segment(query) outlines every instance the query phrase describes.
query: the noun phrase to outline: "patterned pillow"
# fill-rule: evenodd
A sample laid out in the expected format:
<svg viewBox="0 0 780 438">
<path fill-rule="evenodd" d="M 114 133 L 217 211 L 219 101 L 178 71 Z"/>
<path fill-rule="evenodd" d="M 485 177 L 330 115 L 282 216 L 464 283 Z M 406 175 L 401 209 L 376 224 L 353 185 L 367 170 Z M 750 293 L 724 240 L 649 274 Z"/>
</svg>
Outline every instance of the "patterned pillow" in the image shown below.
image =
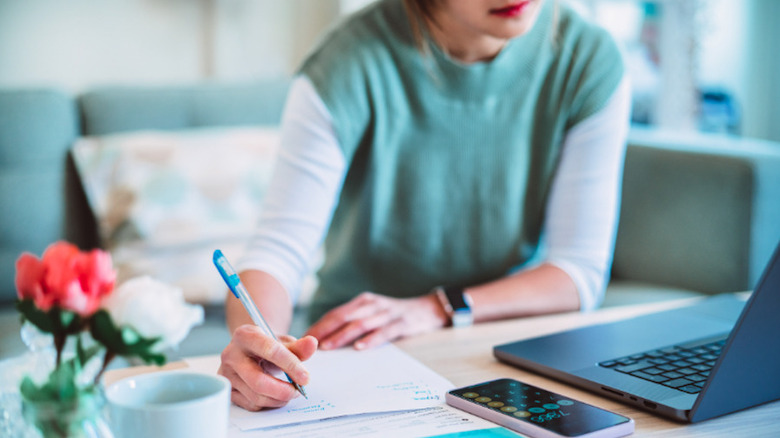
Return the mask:
<svg viewBox="0 0 780 438">
<path fill-rule="evenodd" d="M 213 249 L 220 248 L 230 259 L 237 259 L 246 240 L 252 233 L 269 180 L 278 147 L 279 135 L 277 128 L 220 128 L 170 132 L 148 131 L 80 138 L 71 150 L 91 208 L 98 222 L 100 237 L 105 247 L 112 253 L 121 280 L 145 274 L 182 287 L 188 301 L 204 303 L 222 302 L 226 288 L 211 263 Z"/>
</svg>

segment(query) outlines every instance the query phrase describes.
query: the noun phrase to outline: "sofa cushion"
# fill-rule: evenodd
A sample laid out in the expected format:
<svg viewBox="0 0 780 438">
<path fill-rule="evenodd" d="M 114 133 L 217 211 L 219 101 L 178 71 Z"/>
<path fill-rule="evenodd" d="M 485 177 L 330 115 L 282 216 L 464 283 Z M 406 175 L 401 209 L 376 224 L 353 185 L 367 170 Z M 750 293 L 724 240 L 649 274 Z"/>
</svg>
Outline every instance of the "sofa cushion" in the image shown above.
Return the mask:
<svg viewBox="0 0 780 438">
<path fill-rule="evenodd" d="M 274 125 L 279 123 L 290 80 L 284 78 L 276 80 L 266 80 L 256 83 L 234 84 L 205 84 L 177 87 L 107 87 L 94 89 L 83 94 L 79 100 L 84 121 L 83 136 L 94 136 L 127 131 L 150 130 L 180 130 L 190 128 L 238 125 Z"/>
<path fill-rule="evenodd" d="M 600 307 L 610 307 L 641 304 L 662 301 L 676 300 L 689 298 L 702 297 L 701 293 L 692 291 L 687 289 L 650 282 L 640 282 L 616 280 L 610 282 L 606 290 L 604 298 Z"/>
<path fill-rule="evenodd" d="M 692 133 L 673 133 L 632 129 L 626 156 L 621 212 L 613 265 L 613 279 L 653 283 L 707 293 L 742 291 L 753 288 L 780 237 L 780 170 L 780 145 L 762 141 Z"/>
<path fill-rule="evenodd" d="M 111 251 L 119 273 L 119 281 L 140 275 L 149 275 L 181 287 L 188 301 L 204 303 L 222 301 L 225 287 L 211 263 L 211 255 L 218 247 L 231 258 L 237 259 L 248 237 L 252 235 L 276 156 L 279 136 L 276 128 L 213 128 L 182 131 L 147 131 L 80 138 L 73 148 L 73 155 L 93 212 L 97 218 L 102 244 Z"/>
<path fill-rule="evenodd" d="M 39 254 L 51 243 L 66 237 L 65 228 L 66 169 L 68 149 L 78 134 L 79 118 L 74 101 L 66 94 L 57 90 L 31 89 L 27 90 L 0 90 L 0 206 L 0 224 L 0 301 L 9 301 L 15 298 L 14 276 L 16 259 L 23 250 Z"/>
<path fill-rule="evenodd" d="M 624 181 L 624 193 L 634 195 L 623 197 L 614 268 L 616 275 L 649 282 L 680 286 L 703 292 L 745 289 L 748 273 L 746 263 L 749 246 L 751 200 L 753 196 L 753 170 L 744 162 L 720 157 L 636 147 L 632 147 L 627 151 Z"/>
</svg>

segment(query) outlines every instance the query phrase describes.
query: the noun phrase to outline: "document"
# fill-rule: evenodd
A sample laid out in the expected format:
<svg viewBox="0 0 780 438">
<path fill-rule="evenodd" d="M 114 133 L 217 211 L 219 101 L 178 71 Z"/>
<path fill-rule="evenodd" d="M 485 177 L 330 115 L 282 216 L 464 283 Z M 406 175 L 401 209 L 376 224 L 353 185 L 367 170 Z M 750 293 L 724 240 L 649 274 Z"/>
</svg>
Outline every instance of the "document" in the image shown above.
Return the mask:
<svg viewBox="0 0 780 438">
<path fill-rule="evenodd" d="M 393 345 L 388 344 L 381 347 L 360 351 L 349 348 L 327 351 L 319 351 L 305 364 L 311 376 L 310 382 L 305 388 L 309 398 L 298 397 L 283 407 L 255 412 L 250 412 L 231 405 L 230 419 L 233 425 L 243 431 L 309 422 L 343 416 L 408 411 L 443 406 L 445 392 L 454 387 L 451 383 Z M 206 372 L 215 373 L 218 366 L 218 357 L 187 359 L 190 368 Z"/>
<path fill-rule="evenodd" d="M 379 438 L 391 436 L 410 438 L 419 437 L 458 438 L 518 438 L 516 434 L 478 417 L 445 405 L 412 411 L 377 414 L 354 415 L 270 428 L 241 431 L 236 425 L 231 425 L 228 434 L 228 438 L 317 438 L 325 436 L 340 437 Z"/>
</svg>

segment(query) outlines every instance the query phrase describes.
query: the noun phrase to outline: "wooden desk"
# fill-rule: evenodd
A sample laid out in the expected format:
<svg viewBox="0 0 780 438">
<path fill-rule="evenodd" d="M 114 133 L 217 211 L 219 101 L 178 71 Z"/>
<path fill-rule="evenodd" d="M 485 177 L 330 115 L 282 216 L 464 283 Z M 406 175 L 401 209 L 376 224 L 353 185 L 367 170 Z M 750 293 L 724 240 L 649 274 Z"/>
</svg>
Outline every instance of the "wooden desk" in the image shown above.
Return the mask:
<svg viewBox="0 0 780 438">
<path fill-rule="evenodd" d="M 676 301 L 610 308 L 586 314 L 572 313 L 510 320 L 477 325 L 467 329 L 446 329 L 396 342 L 396 345 L 458 386 L 463 386 L 502 377 L 509 377 L 551 390 L 633 418 L 636 423 L 635 436 L 703 437 L 741 437 L 780 436 L 780 402 L 775 402 L 722 417 L 691 425 L 676 423 L 606 398 L 579 389 L 499 362 L 493 356 L 492 349 L 494 345 L 556 332 L 561 330 L 633 316 L 680 306 L 693 301 L 687 299 Z M 154 367 L 136 367 L 109 372 L 106 376 L 106 382 L 114 381 L 124 376 L 158 370 Z M 168 364 L 165 368 L 181 368 L 187 366 L 181 362 Z"/>
<path fill-rule="evenodd" d="M 567 329 L 677 307 L 694 300 L 687 299 L 678 301 L 609 308 L 586 314 L 574 313 L 511 320 L 477 325 L 468 329 L 449 329 L 395 342 L 398 346 L 458 386 L 463 386 L 502 377 L 510 377 L 614 411 L 633 418 L 636 423 L 635 436 L 705 437 L 729 436 L 736 437 L 780 436 L 780 402 L 776 402 L 695 424 L 689 425 L 674 422 L 580 389 L 497 361 L 491 352 L 494 345 L 556 332 Z"/>
</svg>

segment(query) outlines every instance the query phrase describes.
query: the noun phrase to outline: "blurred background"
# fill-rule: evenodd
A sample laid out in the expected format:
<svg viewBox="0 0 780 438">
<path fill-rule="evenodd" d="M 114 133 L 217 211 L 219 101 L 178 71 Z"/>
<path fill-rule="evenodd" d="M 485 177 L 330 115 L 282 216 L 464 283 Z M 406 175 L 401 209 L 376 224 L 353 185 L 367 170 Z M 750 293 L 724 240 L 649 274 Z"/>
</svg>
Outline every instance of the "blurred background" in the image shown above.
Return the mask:
<svg viewBox="0 0 780 438">
<path fill-rule="evenodd" d="M 207 325 L 186 341 L 176 357 L 220 352 L 229 337 L 222 318 L 223 283 L 209 263 L 217 237 L 215 222 L 235 231 L 232 242 L 241 249 L 252 230 L 252 216 L 239 208 L 232 223 L 226 219 L 228 201 L 256 212 L 263 189 L 268 174 L 278 137 L 277 126 L 289 79 L 326 29 L 374 0 L 0 0 L 0 359 L 24 352 L 15 308 L 14 261 L 22 251 L 41 252 L 57 239 L 70 239 L 84 247 L 110 247 L 115 263 L 131 266 L 130 274 L 169 274 L 182 282 L 188 300 L 207 303 Z M 780 235 L 780 122 L 780 59 L 777 48 L 780 44 L 780 0 L 556 0 L 569 3 L 613 34 L 623 52 L 633 86 L 633 122 L 626 162 L 619 234 L 606 305 L 752 289 Z M 104 219 L 117 219 L 95 199 L 120 207 L 122 223 L 143 230 L 168 219 L 178 219 L 162 233 L 140 232 L 116 245 L 93 239 Z M 220 160 L 206 159 L 198 152 L 216 152 L 222 157 L 241 157 L 249 143 L 257 147 L 247 181 L 225 181 L 236 172 L 214 170 Z M 150 146 L 158 153 L 177 161 L 148 162 Z M 192 205 L 172 202 L 173 194 L 188 201 L 203 193 Z M 209 296 L 189 292 L 213 283 Z M 218 245 L 232 258 L 226 243 Z"/>
<path fill-rule="evenodd" d="M 77 93 L 103 84 L 161 85 L 194 83 L 205 80 L 240 81 L 291 75 L 324 30 L 372 0 L 0 0 L 0 87 L 55 86 Z M 634 86 L 634 123 L 666 128 L 725 133 L 779 141 L 780 126 L 771 115 L 780 113 L 780 59 L 777 55 L 780 32 L 774 21 L 780 14 L 780 2 L 773 0 L 567 0 L 612 33 L 625 52 Z"/>
</svg>

